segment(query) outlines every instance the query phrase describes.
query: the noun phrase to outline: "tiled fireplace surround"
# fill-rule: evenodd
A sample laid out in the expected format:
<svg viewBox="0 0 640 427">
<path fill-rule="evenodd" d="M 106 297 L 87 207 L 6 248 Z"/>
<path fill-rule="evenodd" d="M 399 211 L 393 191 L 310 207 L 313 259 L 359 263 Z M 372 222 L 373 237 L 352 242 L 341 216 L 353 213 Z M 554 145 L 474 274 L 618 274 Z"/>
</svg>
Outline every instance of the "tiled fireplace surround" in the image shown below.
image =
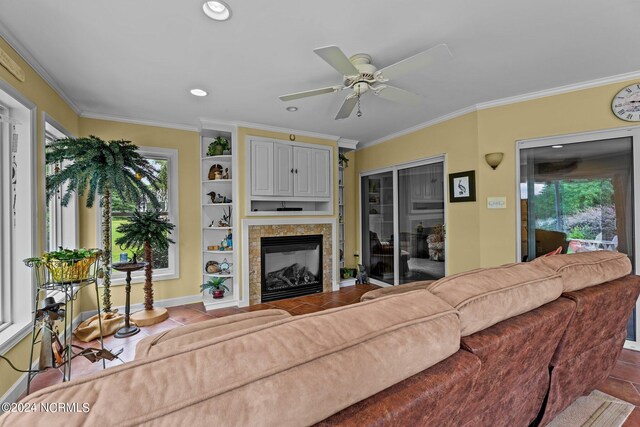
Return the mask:
<svg viewBox="0 0 640 427">
<path fill-rule="evenodd" d="M 246 241 L 243 250 L 249 252 L 243 255 L 243 261 L 245 273 L 249 280 L 243 280 L 243 295 L 249 295 L 249 305 L 261 304 L 261 237 L 270 237 L 312 235 L 323 234 L 323 292 L 330 292 L 337 289 L 336 279 L 334 247 L 333 248 L 335 225 L 335 219 L 322 220 L 300 219 L 284 219 L 262 220 L 250 219 L 243 222 L 243 236 Z"/>
</svg>

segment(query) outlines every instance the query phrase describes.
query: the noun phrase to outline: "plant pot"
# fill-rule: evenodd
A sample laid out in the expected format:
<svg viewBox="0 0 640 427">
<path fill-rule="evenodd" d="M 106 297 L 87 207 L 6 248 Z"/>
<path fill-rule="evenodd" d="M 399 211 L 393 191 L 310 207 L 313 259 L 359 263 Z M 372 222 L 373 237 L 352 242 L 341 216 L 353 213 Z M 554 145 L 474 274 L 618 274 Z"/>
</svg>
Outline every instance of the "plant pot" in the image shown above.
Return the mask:
<svg viewBox="0 0 640 427">
<path fill-rule="evenodd" d="M 212 156 L 222 155 L 224 150 L 222 145 L 215 145 L 212 147 L 210 147 L 209 151 Z"/>
<path fill-rule="evenodd" d="M 214 299 L 222 299 L 224 296 L 224 290 L 220 289 L 218 290 L 213 290 L 212 295 Z"/>
<path fill-rule="evenodd" d="M 89 275 L 89 268 L 97 259 L 97 255 L 90 257 L 84 259 L 72 262 L 70 261 L 62 261 L 53 259 L 45 262 L 45 264 L 51 275 L 55 283 L 75 283 L 83 281 L 87 279 Z"/>
<path fill-rule="evenodd" d="M 223 150 L 223 153 L 221 154 L 225 155 L 229 155 L 231 154 L 230 150 Z"/>
</svg>

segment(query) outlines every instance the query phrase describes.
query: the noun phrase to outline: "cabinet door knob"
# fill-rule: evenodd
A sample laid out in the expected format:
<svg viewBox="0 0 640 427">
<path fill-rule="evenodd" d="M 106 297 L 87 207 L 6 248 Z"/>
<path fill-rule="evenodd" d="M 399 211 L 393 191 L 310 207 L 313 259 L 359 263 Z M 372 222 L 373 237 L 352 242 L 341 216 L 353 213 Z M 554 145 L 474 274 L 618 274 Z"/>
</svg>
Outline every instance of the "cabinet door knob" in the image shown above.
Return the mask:
<svg viewBox="0 0 640 427">
<path fill-rule="evenodd" d="M 292 167 L 291 172 L 292 173 L 294 173 L 294 169 Z"/>
<path fill-rule="evenodd" d="M 295 169 L 295 173 L 297 174 L 298 173 L 298 169 Z"/>
</svg>

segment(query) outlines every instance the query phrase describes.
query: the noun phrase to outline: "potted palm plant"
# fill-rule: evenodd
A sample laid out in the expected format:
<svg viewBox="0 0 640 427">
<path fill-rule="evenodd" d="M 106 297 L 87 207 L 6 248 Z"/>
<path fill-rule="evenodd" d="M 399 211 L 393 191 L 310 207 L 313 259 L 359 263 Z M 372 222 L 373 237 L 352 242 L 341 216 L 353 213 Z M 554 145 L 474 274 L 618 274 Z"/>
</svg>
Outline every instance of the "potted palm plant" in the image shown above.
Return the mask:
<svg viewBox="0 0 640 427">
<path fill-rule="evenodd" d="M 230 289 L 223 283 L 229 278 L 223 277 L 215 277 L 204 283 L 200 286 L 202 291 L 208 290 L 212 295 L 214 299 L 220 299 L 224 297 L 224 292 Z"/>
<path fill-rule="evenodd" d="M 121 140 L 105 141 L 95 136 L 76 138 L 65 138 L 56 140 L 46 146 L 46 164 L 56 166 L 57 172 L 46 177 L 46 194 L 49 201 L 60 189 L 63 193 L 61 200 L 62 206 L 67 206 L 73 193 L 86 197 L 86 206 L 91 209 L 97 199 L 102 209 L 102 262 L 101 271 L 103 279 L 103 309 L 106 313 L 111 311 L 110 275 L 111 257 L 111 196 L 116 193 L 121 200 L 134 203 L 139 203 L 146 199 L 154 207 L 160 206 L 156 195 L 159 187 L 156 171 L 152 164 L 138 153 L 138 147 L 129 141 Z M 68 164 L 58 170 L 57 166 Z"/>
<path fill-rule="evenodd" d="M 145 212 L 135 211 L 125 222 L 118 226 L 116 231 L 122 235 L 114 241 L 124 249 L 131 249 L 136 250 L 143 249 L 145 262 L 144 311 L 135 313 L 131 317 L 138 326 L 146 326 L 161 322 L 167 318 L 168 314 L 166 308 L 153 308 L 153 301 L 153 253 L 152 249 L 158 252 L 165 252 L 171 243 L 176 243 L 168 236 L 176 226 L 166 219 L 160 211 L 149 211 Z"/>
</svg>

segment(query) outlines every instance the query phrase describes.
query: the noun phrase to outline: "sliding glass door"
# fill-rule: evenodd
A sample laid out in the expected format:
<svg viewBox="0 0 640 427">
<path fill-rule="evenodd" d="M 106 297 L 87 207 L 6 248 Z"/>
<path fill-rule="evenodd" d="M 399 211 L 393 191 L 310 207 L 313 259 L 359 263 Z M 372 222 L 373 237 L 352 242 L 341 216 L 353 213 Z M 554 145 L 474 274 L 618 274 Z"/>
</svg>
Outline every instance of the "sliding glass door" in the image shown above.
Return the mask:
<svg viewBox="0 0 640 427">
<path fill-rule="evenodd" d="M 424 280 L 438 279 L 445 275 L 444 182 L 444 162 L 441 158 L 394 167 L 387 170 L 361 175 L 362 262 L 372 280 L 381 284 L 392 285 Z"/>
<path fill-rule="evenodd" d="M 636 223 L 638 202 L 634 196 L 634 188 L 637 181 L 638 153 L 634 143 L 634 135 L 628 131 L 620 131 L 601 135 L 560 138 L 545 141 L 521 142 L 519 151 L 520 163 L 520 256 L 522 261 L 528 261 L 550 253 L 575 253 L 602 250 L 622 252 L 628 255 L 636 272 L 635 258 L 638 228 Z M 637 322 L 634 310 L 627 327 L 627 339 L 631 342 L 637 342 Z"/>
</svg>

